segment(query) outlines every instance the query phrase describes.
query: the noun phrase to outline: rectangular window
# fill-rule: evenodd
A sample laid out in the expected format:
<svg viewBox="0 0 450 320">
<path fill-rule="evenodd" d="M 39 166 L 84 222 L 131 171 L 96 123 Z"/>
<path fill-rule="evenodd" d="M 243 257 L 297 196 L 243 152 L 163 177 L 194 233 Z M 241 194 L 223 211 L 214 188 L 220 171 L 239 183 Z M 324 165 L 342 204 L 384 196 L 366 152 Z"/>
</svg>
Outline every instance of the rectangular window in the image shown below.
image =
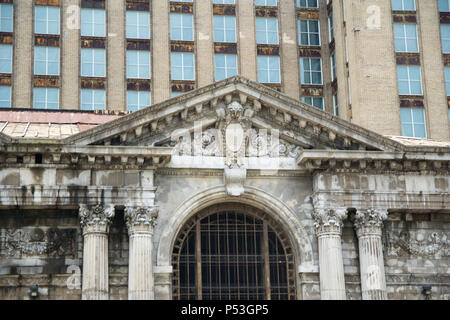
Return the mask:
<svg viewBox="0 0 450 320">
<path fill-rule="evenodd" d="M 419 52 L 418 48 L 417 25 L 415 24 L 402 24 L 394 23 L 394 29 L 395 51 L 398 52 Z"/>
<path fill-rule="evenodd" d="M 12 54 L 13 46 L 8 44 L 3 44 L 1 45 L 0 46 L 0 73 L 12 73 Z"/>
<path fill-rule="evenodd" d="M 214 15 L 214 42 L 236 42 L 236 16 L 222 16 Z"/>
<path fill-rule="evenodd" d="M 193 22 L 193 14 L 185 14 L 171 13 L 170 16 L 170 25 L 171 29 L 170 38 L 171 40 L 194 41 Z"/>
<path fill-rule="evenodd" d="M 60 34 L 60 8 L 53 6 L 35 6 L 35 33 L 40 34 Z"/>
<path fill-rule="evenodd" d="M 150 39 L 150 12 L 134 11 L 126 11 L 126 37 L 130 39 Z"/>
<path fill-rule="evenodd" d="M 151 79 L 150 55 L 150 51 L 132 50 L 127 50 L 126 58 L 127 64 L 127 78 L 147 79 Z"/>
<path fill-rule="evenodd" d="M 441 36 L 442 50 L 443 53 L 450 53 L 450 25 L 445 24 L 441 24 L 440 27 Z"/>
<path fill-rule="evenodd" d="M 172 92 L 171 95 L 171 97 L 176 97 L 181 95 L 185 93 L 183 92 Z"/>
<path fill-rule="evenodd" d="M 450 12 L 450 0 L 439 0 L 438 3 L 439 7 L 439 11 L 442 12 Z"/>
<path fill-rule="evenodd" d="M 106 94 L 105 90 L 100 90 L 82 89 L 81 92 L 81 110 L 105 110 L 106 106 Z"/>
<path fill-rule="evenodd" d="M 105 10 L 101 9 L 91 9 L 81 8 L 81 36 L 85 36 L 104 37 L 106 36 L 106 25 Z"/>
<path fill-rule="evenodd" d="M 338 96 L 337 91 L 333 96 L 333 100 L 334 114 L 335 116 L 339 116 L 339 111 Z"/>
<path fill-rule="evenodd" d="M 233 76 L 238 74 L 237 63 L 237 55 L 227 54 L 215 54 L 215 81 L 219 81 Z"/>
<path fill-rule="evenodd" d="M 323 97 L 319 97 L 305 96 L 306 97 L 302 97 L 302 101 L 321 110 L 324 110 L 324 106 Z"/>
<path fill-rule="evenodd" d="M 277 0 L 255 0 L 255 5 L 258 6 L 277 6 Z"/>
<path fill-rule="evenodd" d="M 195 80 L 194 59 L 194 53 L 181 53 L 171 52 L 171 80 Z"/>
<path fill-rule="evenodd" d="M 397 11 L 415 11 L 415 0 L 392 0 L 392 10 Z"/>
<path fill-rule="evenodd" d="M 150 92 L 146 91 L 127 91 L 127 111 L 137 111 L 142 109 L 151 105 L 151 101 L 150 103 L 151 97 Z"/>
<path fill-rule="evenodd" d="M 35 46 L 34 59 L 34 74 L 39 75 L 59 75 L 60 55 L 60 47 L 47 47 Z"/>
<path fill-rule="evenodd" d="M 320 46 L 320 42 L 319 21 L 317 20 L 298 20 L 298 41 L 299 45 L 314 46 Z"/>
<path fill-rule="evenodd" d="M 397 70 L 398 81 L 399 93 L 401 95 L 422 95 L 422 88 L 421 73 L 420 66 L 398 65 Z"/>
<path fill-rule="evenodd" d="M 106 56 L 105 49 L 94 49 L 83 48 L 81 51 L 81 75 L 88 77 L 106 77 Z"/>
<path fill-rule="evenodd" d="M 216 4 L 235 4 L 235 0 L 213 0 L 213 3 Z"/>
<path fill-rule="evenodd" d="M 301 80 L 301 84 L 322 84 L 322 64 L 320 58 L 300 58 Z"/>
<path fill-rule="evenodd" d="M 278 35 L 278 18 L 270 18 L 256 17 L 256 38 L 257 44 L 279 44 Z"/>
<path fill-rule="evenodd" d="M 329 40 L 330 42 L 335 39 L 334 32 L 334 26 L 333 17 L 333 13 L 331 12 L 328 18 L 329 28 Z"/>
<path fill-rule="evenodd" d="M 11 108 L 11 87 L 9 86 L 0 86 L 0 108 Z"/>
<path fill-rule="evenodd" d="M 259 83 L 281 83 L 280 66 L 280 58 L 277 56 L 258 56 L 257 58 L 258 78 Z"/>
<path fill-rule="evenodd" d="M 318 4 L 318 0 L 296 0 L 296 3 L 297 7 L 302 8 L 318 8 L 319 2 Z"/>
<path fill-rule="evenodd" d="M 33 108 L 40 109 L 59 109 L 59 89 L 57 88 L 36 88 L 38 87 L 34 88 L 33 101 Z"/>
<path fill-rule="evenodd" d="M 420 108 L 401 108 L 401 116 L 402 136 L 424 138 L 426 138 L 426 134 L 425 115 L 424 109 Z"/>
<path fill-rule="evenodd" d="M 0 32 L 13 32 L 13 4 L 0 4 Z"/>
<path fill-rule="evenodd" d="M 450 67 L 444 67 L 445 77 L 446 91 L 446 95 L 449 96 L 450 96 Z"/>
<path fill-rule="evenodd" d="M 336 69 L 335 57 L 335 53 L 333 52 L 330 57 L 331 68 L 331 72 L 332 80 L 333 81 L 337 78 Z"/>
</svg>

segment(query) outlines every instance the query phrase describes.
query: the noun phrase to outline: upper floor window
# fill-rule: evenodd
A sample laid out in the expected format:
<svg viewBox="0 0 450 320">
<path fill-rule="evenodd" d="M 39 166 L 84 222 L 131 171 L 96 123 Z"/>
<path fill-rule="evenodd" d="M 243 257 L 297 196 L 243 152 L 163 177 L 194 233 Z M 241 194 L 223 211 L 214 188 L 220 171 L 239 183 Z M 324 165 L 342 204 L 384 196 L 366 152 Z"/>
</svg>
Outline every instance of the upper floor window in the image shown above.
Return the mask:
<svg viewBox="0 0 450 320">
<path fill-rule="evenodd" d="M 47 88 L 35 87 L 33 91 L 33 108 L 44 109 L 59 109 L 59 89 L 57 88 Z"/>
<path fill-rule="evenodd" d="M 442 12 L 450 12 L 450 0 L 440 0 L 438 1 L 439 11 Z"/>
<path fill-rule="evenodd" d="M 137 111 L 142 109 L 151 105 L 151 95 L 149 91 L 127 91 L 127 111 Z"/>
<path fill-rule="evenodd" d="M 13 32 L 13 5 L 11 4 L 0 4 L 0 32 Z"/>
<path fill-rule="evenodd" d="M 318 8 L 319 5 L 318 0 L 296 0 L 297 7 L 302 8 Z"/>
<path fill-rule="evenodd" d="M 235 4 L 235 0 L 213 0 L 213 3 L 216 4 Z"/>
<path fill-rule="evenodd" d="M 237 64 L 237 55 L 229 54 L 215 54 L 215 80 L 218 81 L 231 77 L 237 74 L 238 69 Z"/>
<path fill-rule="evenodd" d="M 214 15 L 214 42 L 236 42 L 236 16 L 230 16 Z"/>
<path fill-rule="evenodd" d="M 170 16 L 170 40 L 194 41 L 193 22 L 193 14 L 185 14 L 171 13 Z"/>
<path fill-rule="evenodd" d="M 126 11 L 126 37 L 130 39 L 150 39 L 150 13 L 142 11 Z"/>
<path fill-rule="evenodd" d="M 320 46 L 320 42 L 319 21 L 317 20 L 298 20 L 298 35 L 299 39 L 298 40 L 300 45 L 315 46 Z"/>
<path fill-rule="evenodd" d="M 98 49 L 83 48 L 81 51 L 81 75 L 89 77 L 106 77 L 106 56 L 105 49 Z"/>
<path fill-rule="evenodd" d="M 402 24 L 394 23 L 394 29 L 395 51 L 398 52 L 418 52 L 418 45 L 417 28 L 417 24 Z"/>
<path fill-rule="evenodd" d="M 277 6 L 277 0 L 255 0 L 255 5 L 258 6 Z"/>
<path fill-rule="evenodd" d="M 450 25 L 445 24 L 441 24 L 440 27 L 441 36 L 442 50 L 443 53 L 450 53 Z"/>
<path fill-rule="evenodd" d="M 328 18 L 329 28 L 329 40 L 330 42 L 335 38 L 334 33 L 334 26 L 333 17 L 333 13 L 331 12 Z"/>
<path fill-rule="evenodd" d="M 10 108 L 11 106 L 11 86 L 0 86 L 0 108 Z"/>
<path fill-rule="evenodd" d="M 106 94 L 105 90 L 100 90 L 82 89 L 81 92 L 81 110 L 104 110 L 106 106 Z"/>
<path fill-rule="evenodd" d="M 400 108 L 401 115 L 401 119 L 402 135 L 405 136 L 411 137 L 426 138 L 426 134 L 425 115 L 424 109 L 420 108 Z"/>
<path fill-rule="evenodd" d="M 399 65 L 397 66 L 398 86 L 400 95 L 422 95 L 422 88 L 421 73 L 420 66 Z"/>
<path fill-rule="evenodd" d="M 171 52 L 171 80 L 195 80 L 194 59 L 194 53 L 175 52 Z"/>
<path fill-rule="evenodd" d="M 324 110 L 324 104 L 323 97 L 304 96 L 302 99 L 303 102 L 313 106 L 321 110 Z"/>
<path fill-rule="evenodd" d="M 258 56 L 257 58 L 258 78 L 259 83 L 281 83 L 280 68 L 280 58 L 277 56 Z"/>
<path fill-rule="evenodd" d="M 450 67 L 444 67 L 445 79 L 446 91 L 446 95 L 449 96 L 450 96 Z"/>
<path fill-rule="evenodd" d="M 40 34 L 60 34 L 60 8 L 53 6 L 35 6 L 35 33 Z"/>
<path fill-rule="evenodd" d="M 34 59 L 34 74 L 39 75 L 59 75 L 60 55 L 60 47 L 55 47 L 35 46 Z"/>
<path fill-rule="evenodd" d="M 81 11 L 81 36 L 85 36 L 106 37 L 106 23 L 105 10 L 99 9 L 87 9 L 83 8 Z"/>
<path fill-rule="evenodd" d="M 392 0 L 392 10 L 397 11 L 415 11 L 415 0 Z"/>
<path fill-rule="evenodd" d="M 333 102 L 334 114 L 335 116 L 339 116 L 339 108 L 338 97 L 338 93 L 336 92 L 333 96 Z"/>
<path fill-rule="evenodd" d="M 0 73 L 12 73 L 12 54 L 13 46 L 8 44 L 1 44 L 0 47 Z"/>
<path fill-rule="evenodd" d="M 333 82 L 337 77 L 336 69 L 335 52 L 334 52 L 330 55 L 331 71 L 331 78 Z"/>
<path fill-rule="evenodd" d="M 322 84 L 322 64 L 320 58 L 300 58 L 301 80 L 301 84 Z"/>
<path fill-rule="evenodd" d="M 279 44 L 278 33 L 278 18 L 270 18 L 256 17 L 256 42 L 259 44 Z"/>
<path fill-rule="evenodd" d="M 150 79 L 151 70 L 150 67 L 150 52 L 141 50 L 127 50 L 126 58 L 127 64 L 127 78 Z"/>
</svg>

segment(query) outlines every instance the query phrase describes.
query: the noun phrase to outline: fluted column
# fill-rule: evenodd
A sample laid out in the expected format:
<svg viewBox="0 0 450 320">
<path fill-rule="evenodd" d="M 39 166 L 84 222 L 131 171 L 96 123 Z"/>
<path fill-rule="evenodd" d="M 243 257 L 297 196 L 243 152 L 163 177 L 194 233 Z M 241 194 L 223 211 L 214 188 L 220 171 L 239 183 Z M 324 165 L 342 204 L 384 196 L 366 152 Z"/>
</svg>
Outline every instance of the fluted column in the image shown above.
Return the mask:
<svg viewBox="0 0 450 320">
<path fill-rule="evenodd" d="M 320 288 L 322 300 L 346 300 L 344 271 L 341 242 L 341 238 L 343 222 L 347 215 L 347 211 L 345 208 L 327 209 L 314 209 L 313 214 L 315 221 L 316 232 L 318 239 L 319 260 L 320 276 Z"/>
<path fill-rule="evenodd" d="M 153 262 L 152 263 L 153 245 L 153 229 L 156 224 L 156 220 L 158 216 L 158 211 L 155 207 L 127 206 L 125 209 L 125 218 L 129 236 L 129 265 L 128 288 L 128 300 L 154 300 L 154 295 Z"/>
<path fill-rule="evenodd" d="M 113 218 L 115 213 L 114 209 L 114 205 L 97 205 L 92 207 L 81 204 L 80 206 L 79 213 L 83 235 L 83 264 L 82 287 L 82 300 L 108 300 L 109 296 L 108 275 L 108 239 L 109 227 Z"/>
<path fill-rule="evenodd" d="M 360 274 L 361 280 L 362 300 L 387 300 L 385 273 L 382 246 L 382 232 L 383 222 L 387 217 L 387 210 L 379 210 L 370 209 L 366 210 L 357 210 L 353 220 L 359 243 Z"/>
</svg>

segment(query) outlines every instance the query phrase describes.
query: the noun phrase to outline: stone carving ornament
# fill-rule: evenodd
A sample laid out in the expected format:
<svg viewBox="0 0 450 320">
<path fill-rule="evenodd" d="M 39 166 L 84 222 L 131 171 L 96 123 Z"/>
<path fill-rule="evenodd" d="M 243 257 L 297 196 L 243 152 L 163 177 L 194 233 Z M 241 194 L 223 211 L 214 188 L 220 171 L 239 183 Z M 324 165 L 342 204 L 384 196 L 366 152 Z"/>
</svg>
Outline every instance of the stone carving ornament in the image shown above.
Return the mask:
<svg viewBox="0 0 450 320">
<path fill-rule="evenodd" d="M 156 207 L 148 206 L 127 206 L 125 209 L 125 219 L 126 225 L 130 233 L 135 232 L 138 227 L 142 227 L 146 230 L 152 231 L 154 227 L 155 227 L 157 223 L 156 221 L 158 217 L 158 210 Z"/>
<path fill-rule="evenodd" d="M 384 239 L 384 246 L 386 249 L 386 256 L 401 256 L 405 254 L 422 257 L 438 255 L 436 256 L 448 256 L 450 247 L 447 235 L 443 232 L 431 232 L 421 231 L 413 232 L 404 230 L 397 234 L 392 231 L 386 232 Z"/>
<path fill-rule="evenodd" d="M 83 230 L 83 234 L 92 233 L 107 233 L 112 220 L 115 214 L 114 205 L 110 204 L 106 205 L 96 205 L 91 207 L 84 204 L 80 204 L 79 214 L 80 218 L 80 223 Z"/>
</svg>

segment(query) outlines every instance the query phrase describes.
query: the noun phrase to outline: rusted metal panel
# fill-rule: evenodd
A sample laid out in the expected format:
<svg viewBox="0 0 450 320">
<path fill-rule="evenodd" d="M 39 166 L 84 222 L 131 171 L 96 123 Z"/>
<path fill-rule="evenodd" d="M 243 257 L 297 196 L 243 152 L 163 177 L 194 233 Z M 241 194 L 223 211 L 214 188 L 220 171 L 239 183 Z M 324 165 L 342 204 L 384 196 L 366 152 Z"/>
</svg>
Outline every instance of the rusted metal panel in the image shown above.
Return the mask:
<svg viewBox="0 0 450 320">
<path fill-rule="evenodd" d="M 151 80 L 147 79 L 127 79 L 127 90 L 138 91 L 151 91 Z"/>
<path fill-rule="evenodd" d="M 35 75 L 33 80 L 34 84 L 34 87 L 42 87 L 59 88 L 60 84 L 60 81 L 58 76 L 41 76 Z"/>
<path fill-rule="evenodd" d="M 318 20 L 319 18 L 319 9 L 307 8 L 309 9 L 303 8 L 305 9 L 298 9 L 297 11 L 297 15 L 298 19 L 303 19 Z"/>
<path fill-rule="evenodd" d="M 420 65 L 420 54 L 418 53 L 396 53 L 396 61 L 397 65 Z"/>
<path fill-rule="evenodd" d="M 213 4 L 213 15 L 232 15 L 232 16 L 236 15 L 236 10 L 235 5 L 217 4 Z"/>
<path fill-rule="evenodd" d="M 314 48 L 309 47 L 305 47 L 299 46 L 298 52 L 300 57 L 316 57 L 320 58 L 321 56 L 321 51 L 320 47 Z"/>
<path fill-rule="evenodd" d="M 150 5 L 149 0 L 126 0 L 126 10 L 141 11 L 149 11 L 150 7 Z"/>
<path fill-rule="evenodd" d="M 192 14 L 193 12 L 193 4 L 191 3 L 173 2 L 171 2 L 170 5 L 170 12 L 173 13 L 185 13 Z"/>
<path fill-rule="evenodd" d="M 450 66 L 450 54 L 443 54 L 443 61 L 445 66 Z"/>
<path fill-rule="evenodd" d="M 48 35 L 36 34 L 35 37 L 35 45 L 38 46 L 60 47 L 60 39 L 59 35 Z"/>
<path fill-rule="evenodd" d="M 81 7 L 84 8 L 101 9 L 105 9 L 105 0 L 82 0 L 81 3 Z"/>
<path fill-rule="evenodd" d="M 106 87 L 106 79 L 104 78 L 92 78 L 82 77 L 81 80 L 81 88 L 84 89 L 105 89 Z"/>
<path fill-rule="evenodd" d="M 11 75 L 9 74 L 0 74 L 0 86 L 11 86 L 12 82 L 11 79 Z"/>
<path fill-rule="evenodd" d="M 449 107 L 450 109 L 450 97 L 447 97 L 448 108 Z"/>
<path fill-rule="evenodd" d="M 278 15 L 278 8 L 276 7 L 256 7 L 255 13 L 256 17 L 277 17 Z"/>
<path fill-rule="evenodd" d="M 262 55 L 279 56 L 280 50 L 279 45 L 268 45 L 258 44 L 257 47 L 257 53 L 258 55 Z"/>
<path fill-rule="evenodd" d="M 214 43 L 214 50 L 216 54 L 237 54 L 237 44 L 235 43 Z"/>
<path fill-rule="evenodd" d="M 174 52 L 188 52 L 193 53 L 195 49 L 195 46 L 193 41 L 171 41 L 171 51 Z"/>
<path fill-rule="evenodd" d="M 182 81 L 172 80 L 171 84 L 172 92 L 188 92 L 194 90 L 196 86 L 195 81 Z"/>
<path fill-rule="evenodd" d="M 60 1 L 58 0 L 35 0 L 35 5 L 48 6 L 58 6 L 60 5 Z"/>
<path fill-rule="evenodd" d="M 13 34 L 11 33 L 0 33 L 0 44 L 12 44 L 13 42 Z"/>
<path fill-rule="evenodd" d="M 13 0 L 0 0 L 0 3 L 7 4 L 12 4 L 13 2 Z"/>
<path fill-rule="evenodd" d="M 393 21 L 396 23 L 417 23 L 417 20 L 416 13 L 412 11 L 394 11 L 393 14 Z"/>
<path fill-rule="evenodd" d="M 440 12 L 440 23 L 446 24 L 450 24 L 450 13 L 444 12 Z"/>
<path fill-rule="evenodd" d="M 424 107 L 424 97 L 422 96 L 400 96 L 400 107 Z"/>
<path fill-rule="evenodd" d="M 150 51 L 151 49 L 151 41 L 149 40 L 128 39 L 127 39 L 127 50 L 145 50 Z"/>
<path fill-rule="evenodd" d="M 302 85 L 301 90 L 301 96 L 323 96 L 323 91 L 324 93 L 323 86 L 308 86 Z"/>
<path fill-rule="evenodd" d="M 81 42 L 81 47 L 84 48 L 98 48 L 102 49 L 106 48 L 106 40 L 103 38 L 90 38 L 82 37 Z"/>
</svg>

